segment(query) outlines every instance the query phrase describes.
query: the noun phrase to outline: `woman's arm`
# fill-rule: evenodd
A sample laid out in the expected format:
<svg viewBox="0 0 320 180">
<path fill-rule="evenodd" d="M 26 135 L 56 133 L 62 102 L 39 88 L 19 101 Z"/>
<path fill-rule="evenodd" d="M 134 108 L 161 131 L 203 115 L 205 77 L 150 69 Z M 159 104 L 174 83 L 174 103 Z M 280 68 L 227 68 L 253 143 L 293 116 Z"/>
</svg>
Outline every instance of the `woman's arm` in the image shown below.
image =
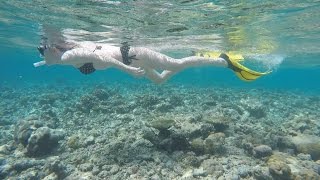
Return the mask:
<svg viewBox="0 0 320 180">
<path fill-rule="evenodd" d="M 144 75 L 144 70 L 140 68 L 136 68 L 134 67 L 128 66 L 109 56 L 104 55 L 104 56 L 99 55 L 89 50 L 82 48 L 75 48 L 64 53 L 61 58 L 61 64 L 72 65 L 76 67 L 78 67 L 86 63 L 93 63 L 93 67 L 96 69 L 100 70 L 105 69 L 109 67 L 114 67 L 135 76 L 140 76 Z"/>
<path fill-rule="evenodd" d="M 104 66 L 105 63 L 112 67 L 114 67 L 130 74 L 136 76 L 143 76 L 145 73 L 144 69 L 143 69 L 140 67 L 138 67 L 138 68 L 126 65 L 119 61 L 115 59 L 110 56 L 101 56 L 97 55 L 101 61 L 97 61 L 96 64 L 94 62 L 94 67 L 95 65 L 97 69 L 105 69 Z"/>
</svg>

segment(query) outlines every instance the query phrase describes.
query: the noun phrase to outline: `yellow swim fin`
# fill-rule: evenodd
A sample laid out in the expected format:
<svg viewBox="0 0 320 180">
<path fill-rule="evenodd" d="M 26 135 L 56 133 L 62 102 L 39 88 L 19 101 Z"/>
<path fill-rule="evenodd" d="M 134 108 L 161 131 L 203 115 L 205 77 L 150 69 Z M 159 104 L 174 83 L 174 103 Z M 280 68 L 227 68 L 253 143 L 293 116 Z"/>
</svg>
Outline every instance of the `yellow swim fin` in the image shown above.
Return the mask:
<svg viewBox="0 0 320 180">
<path fill-rule="evenodd" d="M 262 76 L 267 74 L 271 73 L 271 71 L 263 72 L 258 72 L 250 69 L 246 67 L 239 63 L 239 61 L 232 59 L 226 54 L 225 53 L 221 53 L 219 57 L 220 57 L 224 59 L 228 62 L 228 68 L 229 68 L 234 71 L 237 76 L 242 80 L 247 81 L 253 81 Z"/>
<path fill-rule="evenodd" d="M 263 72 L 265 73 L 255 71 L 248 68 L 239 63 L 239 62 L 244 61 L 244 57 L 242 55 L 231 51 L 227 53 L 222 53 L 214 51 L 198 51 L 193 53 L 196 56 L 208 58 L 216 58 L 220 57 L 224 59 L 228 62 L 228 68 L 232 69 L 235 73 L 241 80 L 248 81 L 253 81 L 262 76 L 270 73 L 272 71 Z"/>
</svg>

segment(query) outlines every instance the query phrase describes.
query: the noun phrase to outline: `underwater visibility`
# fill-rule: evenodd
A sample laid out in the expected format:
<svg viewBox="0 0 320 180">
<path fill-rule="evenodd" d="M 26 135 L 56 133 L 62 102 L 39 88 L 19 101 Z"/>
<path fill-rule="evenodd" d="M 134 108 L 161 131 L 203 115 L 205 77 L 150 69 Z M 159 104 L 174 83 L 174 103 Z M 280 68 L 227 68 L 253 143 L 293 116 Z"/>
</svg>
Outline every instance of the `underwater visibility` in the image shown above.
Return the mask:
<svg viewBox="0 0 320 180">
<path fill-rule="evenodd" d="M 0 85 L 0 179 L 25 180 L 93 180 L 100 179 L 121 180 L 125 179 L 148 180 L 191 180 L 195 179 L 226 180 L 320 180 L 320 2 L 316 0 L 267 1 L 249 0 L 220 1 L 206 0 L 55 0 L 11 0 L 0 2 L 0 46 L 1 58 Z"/>
</svg>

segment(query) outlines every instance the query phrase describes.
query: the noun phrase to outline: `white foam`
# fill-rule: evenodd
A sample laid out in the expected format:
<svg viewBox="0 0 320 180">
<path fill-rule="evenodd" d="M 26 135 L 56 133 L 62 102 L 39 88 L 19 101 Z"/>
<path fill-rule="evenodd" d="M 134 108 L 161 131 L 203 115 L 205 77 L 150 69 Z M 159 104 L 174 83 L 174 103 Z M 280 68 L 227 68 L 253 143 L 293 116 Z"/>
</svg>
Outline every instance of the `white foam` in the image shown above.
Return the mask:
<svg viewBox="0 0 320 180">
<path fill-rule="evenodd" d="M 256 62 L 262 65 L 263 67 L 268 69 L 269 70 L 276 70 L 278 68 L 285 58 L 285 55 L 273 54 L 256 54 L 252 55 L 247 56 L 252 59 Z"/>
</svg>

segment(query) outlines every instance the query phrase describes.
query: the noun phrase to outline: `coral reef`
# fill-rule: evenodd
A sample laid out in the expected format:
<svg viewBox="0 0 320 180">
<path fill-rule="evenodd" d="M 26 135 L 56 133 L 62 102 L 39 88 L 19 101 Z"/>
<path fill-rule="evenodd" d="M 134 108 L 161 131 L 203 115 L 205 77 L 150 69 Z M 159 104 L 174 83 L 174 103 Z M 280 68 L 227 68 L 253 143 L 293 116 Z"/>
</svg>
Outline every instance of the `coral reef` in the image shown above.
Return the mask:
<svg viewBox="0 0 320 180">
<path fill-rule="evenodd" d="M 301 153 L 310 154 L 313 160 L 319 160 L 320 158 L 320 138 L 317 136 L 311 135 L 307 135 L 299 134 L 299 135 L 292 137 L 292 141 L 298 153 Z"/>
<path fill-rule="evenodd" d="M 49 153 L 58 145 L 58 141 L 64 138 L 64 134 L 62 130 L 58 130 L 52 129 L 44 125 L 44 123 L 40 122 L 42 121 L 29 119 L 30 120 L 21 121 L 17 124 L 15 134 L 15 138 L 17 143 L 21 144 L 25 147 L 26 153 L 29 156 L 39 156 L 44 155 Z"/>
<path fill-rule="evenodd" d="M 253 148 L 253 155 L 259 158 L 268 156 L 272 155 L 272 148 L 266 145 L 260 145 Z"/>
<path fill-rule="evenodd" d="M 26 147 L 26 154 L 29 156 L 39 156 L 50 153 L 58 144 L 58 141 L 62 139 L 63 137 L 63 132 L 54 130 L 47 127 L 41 127 L 32 132 L 32 133 L 29 138 Z"/>
<path fill-rule="evenodd" d="M 320 123 L 318 119 L 320 106 L 319 95 L 307 95 L 289 92 L 258 90 L 246 90 L 227 88 L 192 88 L 170 85 L 157 86 L 145 84 L 128 84 L 122 86 L 115 84 L 102 85 L 56 86 L 32 86 L 24 88 L 1 87 L 0 104 L 0 179 L 44 179 L 48 180 L 63 179 L 229 179 L 320 179 L 320 160 L 319 149 Z"/>
<path fill-rule="evenodd" d="M 291 169 L 289 165 L 287 163 L 285 158 L 280 155 L 282 154 L 277 154 L 272 156 L 271 156 L 267 162 L 268 167 L 269 167 L 270 174 L 276 179 L 293 179 L 292 176 Z"/>
</svg>

